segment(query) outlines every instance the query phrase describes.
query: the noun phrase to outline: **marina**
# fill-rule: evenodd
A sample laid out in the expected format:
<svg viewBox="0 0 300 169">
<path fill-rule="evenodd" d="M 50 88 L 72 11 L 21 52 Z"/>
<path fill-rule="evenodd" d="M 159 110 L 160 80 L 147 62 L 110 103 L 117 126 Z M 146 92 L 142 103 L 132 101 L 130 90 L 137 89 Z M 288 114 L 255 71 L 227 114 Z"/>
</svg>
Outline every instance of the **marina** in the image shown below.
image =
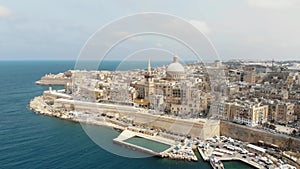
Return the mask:
<svg viewBox="0 0 300 169">
<path fill-rule="evenodd" d="M 198 150 L 201 156 L 205 161 L 209 161 L 213 166 L 216 162 L 216 159 L 222 162 L 229 161 L 240 161 L 254 167 L 258 169 L 264 168 L 268 168 L 273 169 L 280 167 L 279 160 L 272 156 L 265 153 L 264 152 L 264 156 L 254 153 L 258 151 L 265 152 L 264 148 L 250 144 L 246 144 L 237 140 L 231 139 L 224 136 L 218 137 L 216 137 L 209 139 L 198 145 Z M 212 164 L 213 160 L 214 164 Z"/>
</svg>

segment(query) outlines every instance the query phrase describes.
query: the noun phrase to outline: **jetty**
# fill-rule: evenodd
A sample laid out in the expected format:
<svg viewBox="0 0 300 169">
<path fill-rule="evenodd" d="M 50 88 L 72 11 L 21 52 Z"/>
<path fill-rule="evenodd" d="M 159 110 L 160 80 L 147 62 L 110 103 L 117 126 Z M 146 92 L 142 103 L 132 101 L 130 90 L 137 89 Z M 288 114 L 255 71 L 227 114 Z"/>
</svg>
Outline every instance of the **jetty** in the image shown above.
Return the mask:
<svg viewBox="0 0 300 169">
<path fill-rule="evenodd" d="M 221 156 L 215 157 L 217 156 L 213 153 L 216 151 L 211 152 L 213 151 L 207 152 L 202 150 L 204 149 L 197 147 L 199 148 L 197 148 L 200 154 L 204 161 L 209 161 L 212 156 L 213 158 L 213 156 L 218 159 L 222 161 L 233 161 L 231 160 L 241 161 L 254 167 L 258 169 L 264 168 L 264 167 L 255 162 L 242 157 L 241 155 L 237 153 L 233 155 L 225 154 L 224 154 Z"/>
</svg>

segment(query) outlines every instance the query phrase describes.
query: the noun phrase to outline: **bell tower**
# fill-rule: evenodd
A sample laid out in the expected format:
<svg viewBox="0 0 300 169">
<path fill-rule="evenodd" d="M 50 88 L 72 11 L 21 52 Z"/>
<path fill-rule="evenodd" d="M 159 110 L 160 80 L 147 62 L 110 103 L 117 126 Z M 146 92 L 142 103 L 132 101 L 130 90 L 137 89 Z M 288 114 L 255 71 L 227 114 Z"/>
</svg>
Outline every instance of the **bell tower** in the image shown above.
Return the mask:
<svg viewBox="0 0 300 169">
<path fill-rule="evenodd" d="M 149 96 L 153 94 L 154 94 L 154 82 L 151 68 L 151 64 L 150 57 L 148 59 L 148 68 L 146 73 L 145 74 L 146 81 L 145 86 L 145 99 L 149 100 L 148 101 L 150 100 Z"/>
</svg>

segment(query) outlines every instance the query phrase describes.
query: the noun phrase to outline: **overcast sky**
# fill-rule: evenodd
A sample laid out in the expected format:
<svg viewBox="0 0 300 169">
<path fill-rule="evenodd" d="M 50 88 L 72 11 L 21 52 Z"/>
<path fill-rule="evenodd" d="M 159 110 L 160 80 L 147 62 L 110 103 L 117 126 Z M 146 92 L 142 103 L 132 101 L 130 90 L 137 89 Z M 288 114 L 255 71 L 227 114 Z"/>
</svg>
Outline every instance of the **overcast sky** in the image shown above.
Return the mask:
<svg viewBox="0 0 300 169">
<path fill-rule="evenodd" d="M 193 24 L 198 28 L 212 41 L 222 60 L 235 59 L 250 59 L 254 60 L 269 59 L 281 60 L 290 59 L 300 60 L 300 43 L 299 39 L 300 35 L 300 0 L 209 0 L 181 1 L 167 0 L 163 1 L 159 0 L 143 1 L 121 0 L 42 0 L 28 0 L 24 1 L 8 0 L 0 0 L 0 60 L 30 60 L 34 59 L 53 60 L 72 60 L 76 59 L 81 48 L 92 34 L 101 27 L 110 22 L 124 16 L 142 12 L 160 12 L 178 16 L 184 18 Z"/>
</svg>

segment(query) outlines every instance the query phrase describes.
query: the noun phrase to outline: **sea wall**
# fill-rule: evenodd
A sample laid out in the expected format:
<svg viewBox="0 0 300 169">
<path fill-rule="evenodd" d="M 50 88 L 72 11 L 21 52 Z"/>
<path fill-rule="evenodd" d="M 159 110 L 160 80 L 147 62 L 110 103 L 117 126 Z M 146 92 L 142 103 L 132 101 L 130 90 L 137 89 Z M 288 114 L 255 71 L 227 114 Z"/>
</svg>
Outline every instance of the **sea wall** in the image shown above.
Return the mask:
<svg viewBox="0 0 300 169">
<path fill-rule="evenodd" d="M 65 99 L 56 99 L 53 106 L 65 110 L 75 109 L 75 110 L 80 112 L 97 113 L 105 113 L 115 117 L 124 117 L 131 120 L 133 124 L 142 125 L 175 133 L 186 135 L 190 135 L 193 137 L 199 137 L 200 139 L 204 139 L 215 136 L 220 134 L 220 128 L 219 121 L 214 120 L 200 119 L 182 119 L 180 118 L 156 115 L 145 112 L 147 110 L 136 108 L 131 106 L 127 106 L 107 104 L 86 102 L 81 101 L 77 101 Z"/>
<path fill-rule="evenodd" d="M 165 130 L 175 133 L 179 133 L 185 135 L 190 135 L 193 137 L 198 137 L 202 139 L 204 139 L 215 136 L 215 135 L 219 135 L 220 130 L 219 125 L 219 121 L 209 120 L 203 119 L 199 120 L 189 119 L 184 119 L 172 117 L 155 115 L 145 113 L 135 112 L 137 113 L 131 113 L 126 115 L 131 118 L 132 118 L 135 124 L 142 125 L 150 126 L 154 128 Z"/>
<path fill-rule="evenodd" d="M 221 121 L 220 124 L 220 134 L 247 142 L 253 143 L 257 143 L 260 139 L 269 143 L 275 144 L 281 147 L 291 149 L 295 151 L 299 151 L 300 149 L 300 139 L 280 134 L 275 134 L 261 130 L 233 123 L 224 121 Z"/>
</svg>

